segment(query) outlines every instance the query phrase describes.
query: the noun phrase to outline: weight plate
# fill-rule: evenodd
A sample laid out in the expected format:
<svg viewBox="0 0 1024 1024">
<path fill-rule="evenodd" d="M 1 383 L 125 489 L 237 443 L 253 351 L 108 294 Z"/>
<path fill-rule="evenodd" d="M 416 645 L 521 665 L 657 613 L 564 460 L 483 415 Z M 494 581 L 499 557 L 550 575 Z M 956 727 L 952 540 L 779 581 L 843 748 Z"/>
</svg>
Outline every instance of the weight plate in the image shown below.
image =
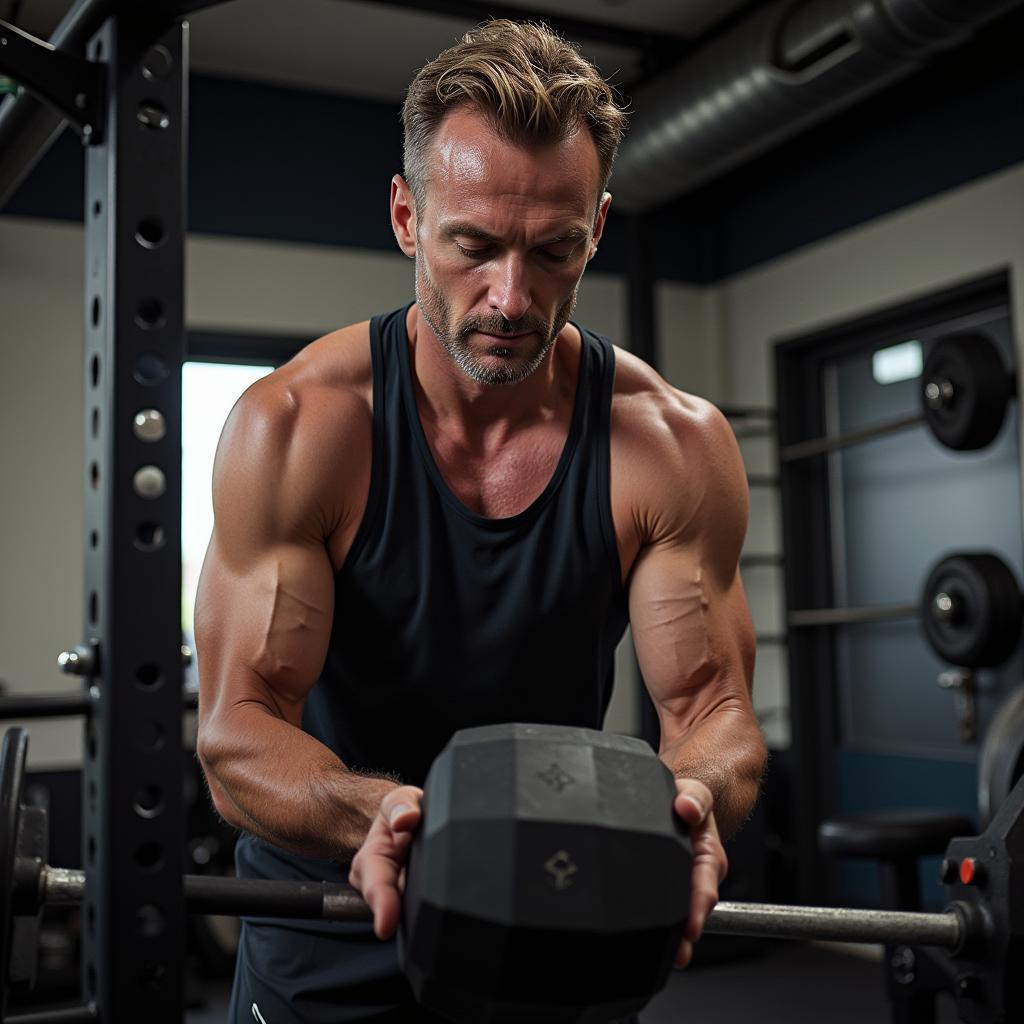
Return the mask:
<svg viewBox="0 0 1024 1024">
<path fill-rule="evenodd" d="M 951 664 L 971 668 L 1000 665 L 1006 661 L 1016 648 L 1020 636 L 1023 607 L 1021 593 L 1013 570 L 994 553 L 957 553 L 944 559 L 931 570 L 922 594 L 922 620 L 927 638 L 937 654 Z"/>
<path fill-rule="evenodd" d="M 980 753 L 978 772 L 978 802 L 981 827 L 986 828 L 1018 780 L 1024 773 L 1024 685 L 1017 687 L 1000 705 L 986 733 Z"/>
<path fill-rule="evenodd" d="M 6 1020 L 8 981 L 9 981 L 13 930 L 13 902 L 15 864 L 28 740 L 28 731 L 15 727 L 5 731 L 0 749 L 0 972 L 0 1020 Z"/>
<path fill-rule="evenodd" d="M 981 334 L 956 334 L 943 337 L 934 343 L 926 359 L 921 379 L 921 403 L 926 422 L 936 440 L 949 449 L 965 451 L 983 449 L 996 438 L 1002 426 L 1011 390 L 1010 377 L 1000 353 L 988 336 Z"/>
</svg>

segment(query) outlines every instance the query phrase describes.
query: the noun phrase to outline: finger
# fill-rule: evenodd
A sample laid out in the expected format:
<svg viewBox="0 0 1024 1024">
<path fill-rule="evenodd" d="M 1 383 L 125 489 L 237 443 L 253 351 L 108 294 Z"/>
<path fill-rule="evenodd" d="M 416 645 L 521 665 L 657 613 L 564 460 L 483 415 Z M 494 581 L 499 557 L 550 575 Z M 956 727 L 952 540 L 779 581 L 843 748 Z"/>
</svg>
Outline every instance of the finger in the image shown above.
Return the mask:
<svg viewBox="0 0 1024 1024">
<path fill-rule="evenodd" d="M 685 935 L 688 940 L 695 941 L 700 938 L 706 920 L 718 900 L 718 872 L 715 864 L 709 861 L 695 863 L 691 883 L 691 906 Z"/>
<path fill-rule="evenodd" d="M 368 888 L 363 894 L 373 913 L 373 924 L 375 936 L 381 940 L 390 939 L 396 932 L 401 910 L 400 897 L 397 888 L 391 885 L 379 885 Z"/>
<path fill-rule="evenodd" d="M 674 966 L 678 969 L 683 969 L 688 965 L 692 957 L 693 950 L 693 946 L 691 942 L 684 939 L 680 944 L 674 960 Z"/>
<path fill-rule="evenodd" d="M 422 818 L 422 790 L 409 786 L 402 786 L 395 789 L 386 794 L 381 804 L 380 814 L 393 832 L 413 832 Z"/>
<path fill-rule="evenodd" d="M 674 806 L 677 814 L 692 827 L 699 825 L 705 821 L 712 810 L 713 800 L 711 792 L 704 784 L 692 779 L 676 779 L 677 791 Z"/>
</svg>

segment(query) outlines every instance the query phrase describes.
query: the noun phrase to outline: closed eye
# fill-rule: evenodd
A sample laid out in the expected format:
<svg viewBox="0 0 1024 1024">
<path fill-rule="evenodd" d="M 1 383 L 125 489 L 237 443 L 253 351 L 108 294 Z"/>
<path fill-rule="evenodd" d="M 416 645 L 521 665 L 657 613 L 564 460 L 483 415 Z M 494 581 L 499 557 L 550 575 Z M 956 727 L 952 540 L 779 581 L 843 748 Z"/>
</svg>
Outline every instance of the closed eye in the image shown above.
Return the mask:
<svg viewBox="0 0 1024 1024">
<path fill-rule="evenodd" d="M 481 259 L 490 255 L 492 251 L 491 247 L 473 248 L 468 248 L 456 243 L 456 246 L 460 253 L 470 258 Z"/>
</svg>

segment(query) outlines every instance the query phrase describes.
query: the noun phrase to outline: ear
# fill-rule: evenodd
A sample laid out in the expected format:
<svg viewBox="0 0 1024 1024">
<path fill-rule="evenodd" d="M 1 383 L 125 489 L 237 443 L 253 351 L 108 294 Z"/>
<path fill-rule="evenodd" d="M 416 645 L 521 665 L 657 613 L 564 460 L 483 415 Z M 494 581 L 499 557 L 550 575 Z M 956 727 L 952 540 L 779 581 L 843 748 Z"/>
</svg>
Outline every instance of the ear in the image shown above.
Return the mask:
<svg viewBox="0 0 1024 1024">
<path fill-rule="evenodd" d="M 392 227 L 399 246 L 406 256 L 415 257 L 417 240 L 415 202 L 410 187 L 402 176 L 396 174 L 391 181 L 390 208 Z"/>
<path fill-rule="evenodd" d="M 611 193 L 605 192 L 602 196 L 601 200 L 595 220 L 594 229 L 588 260 L 593 258 L 596 253 L 599 241 L 602 235 L 608 211 L 612 198 Z"/>
</svg>

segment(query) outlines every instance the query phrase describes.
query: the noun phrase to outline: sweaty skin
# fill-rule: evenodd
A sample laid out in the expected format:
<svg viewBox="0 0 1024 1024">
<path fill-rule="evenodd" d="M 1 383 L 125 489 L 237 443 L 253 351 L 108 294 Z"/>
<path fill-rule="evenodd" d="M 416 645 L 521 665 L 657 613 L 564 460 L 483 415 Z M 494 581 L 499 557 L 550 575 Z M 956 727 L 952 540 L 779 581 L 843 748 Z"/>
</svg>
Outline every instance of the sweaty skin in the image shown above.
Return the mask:
<svg viewBox="0 0 1024 1024">
<path fill-rule="evenodd" d="M 387 938 L 397 927 L 402 864 L 419 815 L 420 789 L 350 771 L 335 754 L 300 729 L 303 704 L 324 663 L 332 624 L 334 584 L 365 511 L 370 480 L 372 385 L 367 322 L 327 334 L 244 394 L 225 425 L 214 470 L 215 527 L 200 581 L 195 617 L 200 686 L 198 751 L 217 811 L 231 824 L 301 854 L 353 861 L 351 879 L 374 909 L 376 933 Z M 434 458 L 448 485 L 470 509 L 487 516 L 508 517 L 528 507 L 550 481 L 568 432 L 581 349 L 579 331 L 567 324 L 580 278 L 600 239 L 611 196 L 601 196 L 596 148 L 585 130 L 551 146 L 521 147 L 498 138 L 482 115 L 461 107 L 447 115 L 435 139 L 425 208 L 418 217 L 409 187 L 399 175 L 392 181 L 392 222 L 399 246 L 416 261 L 417 299 L 407 318 L 418 411 Z M 660 756 L 677 777 L 676 811 L 690 826 L 696 854 L 691 917 L 676 963 L 686 964 L 728 867 L 718 834 L 736 830 L 753 807 L 766 752 L 749 699 L 755 640 L 737 568 L 748 515 L 745 473 L 731 430 L 712 405 L 673 389 L 644 363 L 617 348 L 611 436 L 611 511 L 638 659 L 662 727 Z M 486 383 L 496 375 L 516 383 Z"/>
</svg>

